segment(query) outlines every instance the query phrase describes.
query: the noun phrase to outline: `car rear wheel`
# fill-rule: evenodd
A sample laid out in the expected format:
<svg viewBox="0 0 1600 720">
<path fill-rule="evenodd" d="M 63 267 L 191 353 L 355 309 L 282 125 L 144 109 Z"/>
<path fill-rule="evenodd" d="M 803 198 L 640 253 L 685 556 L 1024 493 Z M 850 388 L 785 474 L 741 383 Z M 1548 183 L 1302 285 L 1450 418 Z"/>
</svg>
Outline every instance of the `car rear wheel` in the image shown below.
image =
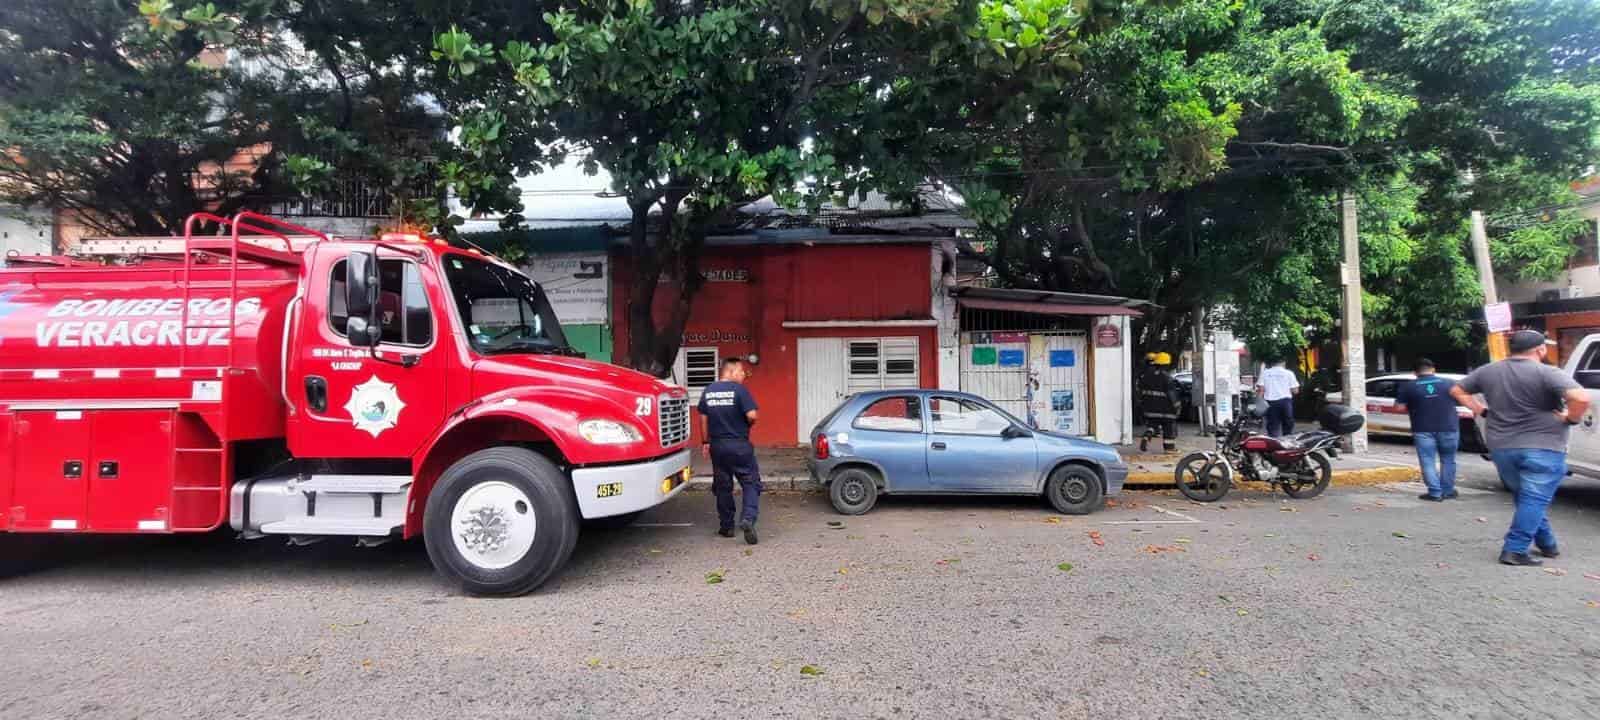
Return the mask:
<svg viewBox="0 0 1600 720">
<path fill-rule="evenodd" d="M 466 593 L 482 595 L 520 595 L 536 589 L 565 563 L 577 542 L 579 520 L 571 483 L 562 471 L 545 458 L 525 448 L 497 447 L 472 453 L 448 468 L 430 492 L 424 518 L 424 538 L 430 558 L 438 572 L 459 583 Z"/>
<path fill-rule="evenodd" d="M 833 476 L 829 489 L 829 495 L 831 503 L 837 512 L 847 515 L 861 515 L 872 509 L 876 502 L 879 493 L 875 477 L 864 468 L 850 467 L 841 470 Z"/>
<path fill-rule="evenodd" d="M 1093 470 L 1085 466 L 1068 464 L 1056 468 L 1050 475 L 1045 488 L 1045 495 L 1050 504 L 1060 513 L 1074 515 L 1088 514 L 1100 508 L 1104 500 L 1104 489 L 1099 477 Z"/>
</svg>

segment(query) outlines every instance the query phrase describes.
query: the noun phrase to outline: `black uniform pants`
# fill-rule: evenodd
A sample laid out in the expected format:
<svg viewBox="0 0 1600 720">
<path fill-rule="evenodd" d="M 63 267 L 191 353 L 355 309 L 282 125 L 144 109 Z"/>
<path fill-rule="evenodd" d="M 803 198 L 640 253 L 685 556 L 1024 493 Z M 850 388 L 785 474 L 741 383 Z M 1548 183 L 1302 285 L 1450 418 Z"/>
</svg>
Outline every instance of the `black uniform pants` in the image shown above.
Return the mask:
<svg viewBox="0 0 1600 720">
<path fill-rule="evenodd" d="M 742 503 L 742 522 L 753 524 L 757 521 L 759 506 L 759 497 L 764 487 L 760 478 L 759 468 L 752 444 L 747 440 L 713 439 L 709 445 L 713 469 L 713 480 L 712 487 L 721 528 L 732 528 L 735 524 L 736 505 L 733 496 L 733 484 L 736 477 L 741 487 Z"/>
</svg>

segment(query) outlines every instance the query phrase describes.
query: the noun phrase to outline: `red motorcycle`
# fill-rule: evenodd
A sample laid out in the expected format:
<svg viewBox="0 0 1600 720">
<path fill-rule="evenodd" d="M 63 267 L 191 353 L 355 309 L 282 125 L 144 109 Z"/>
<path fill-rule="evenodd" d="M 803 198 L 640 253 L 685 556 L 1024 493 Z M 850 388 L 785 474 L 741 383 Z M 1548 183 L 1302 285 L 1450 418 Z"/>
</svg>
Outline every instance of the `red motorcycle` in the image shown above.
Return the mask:
<svg viewBox="0 0 1600 720">
<path fill-rule="evenodd" d="M 1310 498 L 1321 494 L 1331 482 L 1331 459 L 1338 456 L 1340 440 L 1364 426 L 1364 416 L 1341 405 L 1328 405 L 1318 419 L 1322 429 L 1275 439 L 1258 431 L 1268 406 L 1264 400 L 1257 399 L 1245 405 L 1246 410 L 1217 432 L 1217 451 L 1189 454 L 1178 463 L 1175 473 L 1177 488 L 1189 499 L 1201 502 L 1214 502 L 1225 496 L 1238 476 L 1244 480 L 1267 483 L 1294 498 Z"/>
</svg>

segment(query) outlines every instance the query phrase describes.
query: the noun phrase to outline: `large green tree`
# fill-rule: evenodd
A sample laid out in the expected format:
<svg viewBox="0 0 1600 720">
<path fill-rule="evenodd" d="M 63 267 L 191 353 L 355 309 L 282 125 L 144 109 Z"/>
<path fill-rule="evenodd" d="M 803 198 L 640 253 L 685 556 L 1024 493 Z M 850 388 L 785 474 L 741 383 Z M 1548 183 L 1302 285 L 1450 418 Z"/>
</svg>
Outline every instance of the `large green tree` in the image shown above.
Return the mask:
<svg viewBox="0 0 1600 720">
<path fill-rule="evenodd" d="M 1083 44 L 1073 38 L 1094 31 L 1105 12 L 1091 2 L 971 0 L 732 0 L 689 3 L 591 0 L 546 13 L 538 21 L 485 23 L 463 9 L 461 25 L 437 36 L 434 55 L 449 69 L 441 95 L 461 127 L 459 154 L 443 166 L 457 193 L 475 207 L 515 207 L 506 170 L 538 167 L 577 152 L 590 167 L 604 168 L 631 210 L 628 364 L 661 375 L 671 368 L 700 278 L 699 257 L 708 230 L 727 222 L 738 207 L 769 194 L 790 205 L 879 185 L 904 192 L 910 185 L 891 155 L 877 150 L 904 134 L 883 122 L 884 98 L 924 89 L 904 82 L 936 64 L 944 72 L 1041 79 L 1075 71 Z M 656 302 L 664 282 L 677 286 L 664 308 Z"/>
<path fill-rule="evenodd" d="M 204 210 L 223 214 L 252 209 L 326 187 L 337 172 L 383 189 L 396 207 L 417 194 L 432 195 L 426 161 L 443 135 L 442 119 L 425 112 L 420 81 L 426 69 L 390 61 L 401 56 L 376 28 L 375 4 L 348 2 L 281 2 L 274 0 L 90 0 L 68 3 L 45 0 L 18 0 L 0 5 L 0 202 L 77 211 L 79 220 L 105 233 L 166 234 L 179 230 L 188 214 Z"/>
<path fill-rule="evenodd" d="M 991 265 L 1011 285 L 1132 295 L 1160 303 L 1142 338 L 1153 349 L 1174 349 L 1186 342 L 1192 307 L 1226 308 L 1221 318 L 1263 351 L 1288 350 L 1329 336 L 1338 305 L 1337 192 L 1345 190 L 1360 200 L 1369 335 L 1379 339 L 1423 332 L 1466 343 L 1476 287 L 1464 253 L 1468 209 L 1521 217 L 1533 208 L 1564 205 L 1564 183 L 1593 162 L 1600 107 L 1595 83 L 1597 4 L 1580 0 L 1499 0 L 1380 2 L 1192 0 L 1134 7 L 1128 20 L 1110 32 L 1087 38 L 1082 70 L 1059 83 L 997 85 L 992 78 L 939 75 L 918 82 L 943 94 L 894 108 L 907 141 L 887 151 L 960 189 L 993 246 Z M 1533 277 L 1562 266 L 1571 222 L 1557 210 L 1547 222 L 1507 226 L 1495 239 L 1497 267 Z"/>
</svg>

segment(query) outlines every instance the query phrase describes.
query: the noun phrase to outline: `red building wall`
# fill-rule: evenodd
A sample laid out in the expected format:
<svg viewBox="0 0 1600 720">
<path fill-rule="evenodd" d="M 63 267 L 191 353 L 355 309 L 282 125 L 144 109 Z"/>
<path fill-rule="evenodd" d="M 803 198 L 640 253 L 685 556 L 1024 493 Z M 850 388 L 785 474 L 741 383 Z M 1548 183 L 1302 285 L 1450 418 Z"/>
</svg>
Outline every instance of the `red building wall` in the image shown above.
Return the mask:
<svg viewBox="0 0 1600 720">
<path fill-rule="evenodd" d="M 759 360 L 747 384 L 761 408 L 761 420 L 752 432 L 752 442 L 765 446 L 795 445 L 798 431 L 798 339 L 808 337 L 918 337 L 920 381 L 923 387 L 937 387 L 937 343 L 935 327 L 872 327 L 784 328 L 784 322 L 930 320 L 932 287 L 930 246 L 924 243 L 841 245 L 806 245 L 798 244 L 707 247 L 701 266 L 710 279 L 695 297 L 684 339 L 685 347 L 718 347 L 720 357 L 757 355 Z M 625 250 L 613 259 L 614 358 L 626 358 L 628 350 L 628 289 L 634 277 Z M 655 305 L 658 323 L 664 319 L 677 285 L 663 280 Z"/>
</svg>

